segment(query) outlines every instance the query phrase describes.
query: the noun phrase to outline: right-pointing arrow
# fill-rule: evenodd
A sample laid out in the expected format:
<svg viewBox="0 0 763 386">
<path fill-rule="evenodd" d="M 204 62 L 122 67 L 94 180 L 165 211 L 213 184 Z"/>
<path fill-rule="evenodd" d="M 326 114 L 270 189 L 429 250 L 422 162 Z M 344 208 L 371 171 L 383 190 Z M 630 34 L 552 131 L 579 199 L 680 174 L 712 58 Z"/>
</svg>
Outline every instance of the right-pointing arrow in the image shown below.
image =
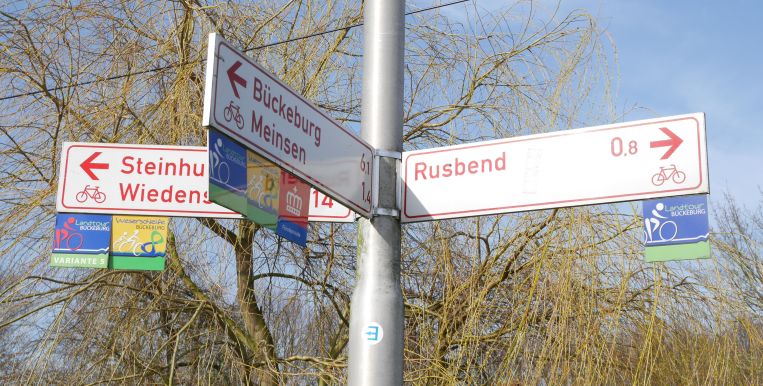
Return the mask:
<svg viewBox="0 0 763 386">
<path fill-rule="evenodd" d="M 237 61 L 226 71 L 233 91 L 236 97 L 240 99 L 236 84 L 236 83 L 240 84 L 242 87 L 246 87 L 247 81 L 242 77 L 236 73 L 237 69 L 241 67 L 242 63 L 243 62 Z"/>
<path fill-rule="evenodd" d="M 670 147 L 664 154 L 661 158 L 661 160 L 668 159 L 683 142 L 683 140 L 670 130 L 665 127 L 659 129 L 669 137 L 669 139 L 657 141 L 653 141 L 649 144 L 651 148 L 664 147 Z"/>
</svg>

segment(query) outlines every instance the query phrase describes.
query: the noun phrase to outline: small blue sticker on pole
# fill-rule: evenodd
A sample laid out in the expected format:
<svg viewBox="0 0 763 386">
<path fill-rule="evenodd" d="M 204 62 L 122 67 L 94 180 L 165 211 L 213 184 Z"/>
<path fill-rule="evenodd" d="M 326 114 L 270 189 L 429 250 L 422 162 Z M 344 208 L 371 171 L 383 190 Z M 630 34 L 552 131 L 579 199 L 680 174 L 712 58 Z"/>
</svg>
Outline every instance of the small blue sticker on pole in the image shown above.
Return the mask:
<svg viewBox="0 0 763 386">
<path fill-rule="evenodd" d="M 647 262 L 710 258 L 708 208 L 706 195 L 698 195 L 655 199 L 643 202 L 645 257 Z"/>
<path fill-rule="evenodd" d="M 307 235 L 310 186 L 304 183 L 286 171 L 282 171 L 279 192 L 279 207 L 276 234 L 303 247 L 306 247 Z"/>
<path fill-rule="evenodd" d="M 706 194 L 696 196 L 688 196 L 650 200 L 643 203 L 644 223 L 645 246 L 674 245 L 707 241 L 709 231 Z"/>
<path fill-rule="evenodd" d="M 107 268 L 110 243 L 111 239 L 112 215 L 62 213 L 59 213 L 56 218 L 55 234 L 52 254 L 50 265 L 54 267 L 74 267 L 97 268 Z"/>
<path fill-rule="evenodd" d="M 214 130 L 209 130 L 208 144 L 210 173 L 209 174 L 209 197 L 210 201 L 242 214 L 247 215 L 247 199 L 246 195 L 247 183 L 247 157 L 246 150 L 239 144 Z"/>
<path fill-rule="evenodd" d="M 370 345 L 375 345 L 381 342 L 383 338 L 384 332 L 382 327 L 379 323 L 371 322 L 366 325 L 363 330 L 362 334 L 365 342 Z"/>
</svg>

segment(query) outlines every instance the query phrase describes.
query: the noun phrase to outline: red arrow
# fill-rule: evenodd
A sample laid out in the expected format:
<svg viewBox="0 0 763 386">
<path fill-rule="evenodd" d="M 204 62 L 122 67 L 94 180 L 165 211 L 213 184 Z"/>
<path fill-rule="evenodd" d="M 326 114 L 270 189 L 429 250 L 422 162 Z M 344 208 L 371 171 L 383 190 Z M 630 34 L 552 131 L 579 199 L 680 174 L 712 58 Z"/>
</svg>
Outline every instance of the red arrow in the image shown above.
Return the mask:
<svg viewBox="0 0 763 386">
<path fill-rule="evenodd" d="M 109 169 L 109 164 L 105 163 L 96 163 L 92 162 L 102 153 L 100 152 L 94 152 L 93 154 L 80 164 L 80 166 L 85 172 L 92 180 L 100 180 L 92 171 L 92 169 Z"/>
<path fill-rule="evenodd" d="M 661 159 L 662 160 L 668 159 L 683 142 L 683 140 L 670 130 L 664 127 L 659 129 L 669 137 L 667 140 L 653 141 L 649 144 L 651 148 L 662 147 L 670 147 L 667 152 L 665 152 Z"/>
<path fill-rule="evenodd" d="M 236 74 L 237 69 L 241 67 L 242 63 L 239 61 L 237 61 L 226 71 L 234 93 L 237 98 L 240 98 L 236 85 L 236 83 L 240 84 L 242 87 L 246 87 L 247 81 L 242 77 Z"/>
</svg>

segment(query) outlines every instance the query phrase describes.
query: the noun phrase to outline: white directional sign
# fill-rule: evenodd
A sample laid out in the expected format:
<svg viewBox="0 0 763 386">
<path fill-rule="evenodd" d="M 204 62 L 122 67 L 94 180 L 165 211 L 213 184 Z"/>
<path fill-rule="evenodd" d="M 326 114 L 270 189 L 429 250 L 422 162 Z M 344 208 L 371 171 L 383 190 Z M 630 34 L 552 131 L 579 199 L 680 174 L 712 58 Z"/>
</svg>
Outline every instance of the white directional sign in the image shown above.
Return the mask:
<svg viewBox="0 0 763 386">
<path fill-rule="evenodd" d="M 128 214 L 186 217 L 240 218 L 239 214 L 208 201 L 208 152 L 206 147 L 193 147 L 84 143 L 63 143 L 56 208 L 59 212 Z"/>
<path fill-rule="evenodd" d="M 215 34 L 210 34 L 204 102 L 203 125 L 213 127 L 309 183 L 321 191 L 366 217 L 370 217 L 372 183 L 371 172 L 373 149 L 356 135 L 338 124 L 296 92 L 288 87 L 241 52 Z"/>
<path fill-rule="evenodd" d="M 411 222 L 623 201 L 709 192 L 704 113 L 692 114 L 504 139 L 403 153 L 403 177 L 405 186 L 402 199 L 401 222 Z"/>
</svg>

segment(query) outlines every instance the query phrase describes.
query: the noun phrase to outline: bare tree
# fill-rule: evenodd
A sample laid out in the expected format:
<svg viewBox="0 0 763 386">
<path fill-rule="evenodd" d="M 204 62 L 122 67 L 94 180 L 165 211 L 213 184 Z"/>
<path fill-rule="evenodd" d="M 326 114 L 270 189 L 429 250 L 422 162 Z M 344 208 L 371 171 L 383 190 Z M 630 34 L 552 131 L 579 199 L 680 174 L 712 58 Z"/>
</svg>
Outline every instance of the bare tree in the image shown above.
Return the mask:
<svg viewBox="0 0 763 386">
<path fill-rule="evenodd" d="M 63 141 L 204 145 L 206 132 L 200 127 L 207 33 L 218 32 L 347 127 L 357 129 L 360 115 L 361 41 L 362 3 L 337 1 L 210 2 L 183 0 L 169 1 L 10 2 L 0 6 L 0 86 L 0 151 L 5 165 L 0 170 L 0 345 L 0 380 L 4 383 L 81 384 L 115 383 L 344 384 L 350 295 L 355 278 L 355 225 L 311 225 L 308 248 L 295 248 L 253 223 L 241 220 L 173 219 L 168 240 L 168 268 L 162 273 L 48 268 L 59 155 Z M 761 381 L 759 329 L 744 327 L 747 341 L 728 339 L 732 321 L 708 318 L 719 310 L 740 311 L 728 297 L 711 299 L 717 289 L 680 269 L 641 263 L 640 218 L 618 206 L 597 206 L 405 225 L 402 264 L 406 314 L 405 381 L 415 384 L 701 383 L 755 383 Z M 473 2 L 410 15 L 406 27 L 405 146 L 407 150 L 559 130 L 617 120 L 611 102 L 609 46 L 592 17 L 581 10 L 565 15 L 531 2 L 519 2 L 499 13 L 482 13 Z M 740 259 L 735 272 L 750 280 L 745 292 L 758 290 L 750 261 Z M 729 255 L 760 248 L 728 241 Z M 733 353 L 745 343 L 752 360 L 738 360 Z M 750 307 L 737 320 L 753 320 L 762 310 Z M 697 327 L 711 325 L 710 334 Z"/>
</svg>

